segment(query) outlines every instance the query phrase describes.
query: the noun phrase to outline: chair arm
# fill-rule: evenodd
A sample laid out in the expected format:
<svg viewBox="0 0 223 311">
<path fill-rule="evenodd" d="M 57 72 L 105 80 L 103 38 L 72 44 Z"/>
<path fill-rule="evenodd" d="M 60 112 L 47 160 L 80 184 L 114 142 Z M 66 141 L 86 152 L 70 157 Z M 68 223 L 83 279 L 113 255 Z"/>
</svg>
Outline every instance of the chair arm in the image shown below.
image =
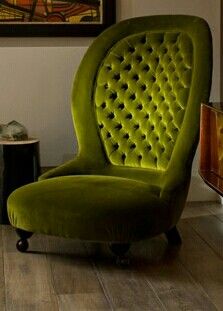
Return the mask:
<svg viewBox="0 0 223 311">
<path fill-rule="evenodd" d="M 161 196 L 164 197 L 169 197 L 176 196 L 176 195 L 181 189 L 185 189 L 189 187 L 191 176 L 191 170 L 189 167 L 187 171 L 182 169 L 177 171 L 180 173 L 176 174 L 168 174 L 163 179 L 164 181 L 162 187 Z"/>
<path fill-rule="evenodd" d="M 76 175 L 83 174 L 83 172 L 87 170 L 86 163 L 86 161 L 79 157 L 77 157 L 57 167 L 46 172 L 40 176 L 39 177 L 38 179 L 39 181 L 44 180 L 50 178 L 61 176 L 72 175 Z"/>
</svg>

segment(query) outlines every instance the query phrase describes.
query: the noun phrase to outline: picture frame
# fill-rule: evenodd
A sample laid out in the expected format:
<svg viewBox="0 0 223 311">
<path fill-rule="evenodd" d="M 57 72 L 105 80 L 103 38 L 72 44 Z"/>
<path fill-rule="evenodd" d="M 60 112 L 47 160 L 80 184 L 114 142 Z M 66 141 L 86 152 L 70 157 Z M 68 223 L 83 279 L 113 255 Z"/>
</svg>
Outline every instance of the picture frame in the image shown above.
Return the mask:
<svg viewBox="0 0 223 311">
<path fill-rule="evenodd" d="M 116 0 L 18 0 L 2 0 L 0 3 L 0 37 L 83 37 L 91 37 L 96 36 L 115 22 L 116 8 Z M 75 14 L 75 12 L 82 12 L 77 15 L 70 16 L 71 14 Z M 76 22 L 70 22 L 70 20 L 75 19 L 80 20 Z M 41 1 L 42 5 L 38 7 L 38 1 Z M 25 4 L 22 8 L 18 4 Z M 60 7 L 63 11 L 59 12 Z M 29 6 L 31 2 L 33 6 Z"/>
</svg>

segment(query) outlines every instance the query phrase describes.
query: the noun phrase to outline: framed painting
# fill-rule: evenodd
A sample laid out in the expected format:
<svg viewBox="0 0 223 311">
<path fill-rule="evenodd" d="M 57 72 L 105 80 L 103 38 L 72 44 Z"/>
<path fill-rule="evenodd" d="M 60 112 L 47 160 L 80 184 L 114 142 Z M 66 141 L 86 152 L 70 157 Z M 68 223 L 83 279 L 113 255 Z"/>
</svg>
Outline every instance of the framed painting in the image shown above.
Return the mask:
<svg viewBox="0 0 223 311">
<path fill-rule="evenodd" d="M 95 36 L 115 22 L 115 17 L 116 11 L 115 0 L 0 0 L 0 36 L 82 36 Z"/>
</svg>

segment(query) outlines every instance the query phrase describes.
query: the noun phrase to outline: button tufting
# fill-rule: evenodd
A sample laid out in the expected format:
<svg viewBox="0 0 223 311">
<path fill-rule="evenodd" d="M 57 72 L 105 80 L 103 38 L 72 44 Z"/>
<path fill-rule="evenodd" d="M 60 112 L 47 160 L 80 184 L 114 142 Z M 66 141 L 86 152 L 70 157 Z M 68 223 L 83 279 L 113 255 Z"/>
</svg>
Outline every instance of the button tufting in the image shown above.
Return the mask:
<svg viewBox="0 0 223 311">
<path fill-rule="evenodd" d="M 141 84 L 141 88 L 144 92 L 146 89 L 146 85 L 144 83 L 142 86 Z"/>
<path fill-rule="evenodd" d="M 160 66 L 160 70 L 159 68 L 160 72 L 160 73 L 164 71 L 164 68 Z"/>
<path fill-rule="evenodd" d="M 115 74 L 113 77 L 113 79 L 117 81 L 120 80 L 120 74 L 118 73 L 119 74 Z"/>
<path fill-rule="evenodd" d="M 109 119 L 114 119 L 115 116 L 113 112 L 112 112 L 108 114 L 107 117 Z"/>
<path fill-rule="evenodd" d="M 132 67 L 131 68 L 131 64 L 127 64 L 124 68 L 124 70 L 130 71 Z"/>
<path fill-rule="evenodd" d="M 154 52 L 153 51 L 153 48 L 151 47 L 150 47 L 146 50 L 150 53 Z"/>
<path fill-rule="evenodd" d="M 144 71 L 148 72 L 150 69 L 149 65 L 148 64 L 144 66 L 143 69 Z"/>
<path fill-rule="evenodd" d="M 152 96 L 150 94 L 148 97 L 149 102 L 150 101 L 152 100 Z"/>
<path fill-rule="evenodd" d="M 101 129 L 103 129 L 104 125 L 102 124 L 100 124 L 99 127 Z"/>
<path fill-rule="evenodd" d="M 132 119 L 132 113 L 131 115 L 130 113 L 126 115 L 126 119 Z"/>
<path fill-rule="evenodd" d="M 138 104 L 137 109 L 138 110 L 142 110 L 143 108 L 142 104 Z"/>
<path fill-rule="evenodd" d="M 120 124 L 119 124 L 115 126 L 115 129 L 121 130 L 122 129 L 122 125 Z"/>
<path fill-rule="evenodd" d="M 124 105 L 123 103 L 122 103 L 118 105 L 118 108 L 122 110 L 123 110 L 125 106 Z"/>
<path fill-rule="evenodd" d="M 115 143 L 113 146 L 114 150 L 117 150 L 119 147 L 118 143 Z"/>
<path fill-rule="evenodd" d="M 154 130 L 154 125 L 151 125 L 151 130 Z"/>
<path fill-rule="evenodd" d="M 108 83 L 104 84 L 104 89 L 108 89 L 108 84 L 106 84 Z"/>
<path fill-rule="evenodd" d="M 129 134 L 127 132 L 123 137 L 123 138 L 128 139 L 129 138 Z"/>
<path fill-rule="evenodd" d="M 143 140 L 146 139 L 146 135 L 144 133 L 141 137 Z"/>
<path fill-rule="evenodd" d="M 134 129 L 137 129 L 135 130 L 139 129 L 139 124 L 135 124 L 134 127 Z"/>
<path fill-rule="evenodd" d="M 108 137 L 106 138 L 110 138 L 111 136 L 112 135 L 108 132 L 106 136 Z"/>
<path fill-rule="evenodd" d="M 138 155 L 138 159 L 141 160 L 142 159 L 142 155 Z"/>
<path fill-rule="evenodd" d="M 133 75 L 132 79 L 136 81 L 140 80 L 139 79 L 139 77 L 136 73 L 135 75 Z"/>
<path fill-rule="evenodd" d="M 135 94 L 131 94 L 133 95 L 130 95 L 129 99 L 134 100 L 136 99 L 136 95 Z"/>
<path fill-rule="evenodd" d="M 134 143 L 130 145 L 130 149 L 135 149 L 136 148 L 136 144 Z"/>
<path fill-rule="evenodd" d="M 130 46 L 128 50 L 130 53 L 134 53 L 135 52 L 135 48 L 132 46 Z"/>
<path fill-rule="evenodd" d="M 123 84 L 122 84 L 121 88 L 125 90 L 129 89 L 128 88 L 128 87 L 127 83 Z"/>
<path fill-rule="evenodd" d="M 166 89 L 166 90 L 170 92 L 171 90 L 172 92 L 172 88 L 169 84 Z"/>
<path fill-rule="evenodd" d="M 124 57 L 122 56 L 118 56 L 117 59 L 122 63 L 124 61 Z"/>
<path fill-rule="evenodd" d="M 112 68 L 109 64 L 109 66 L 107 66 L 107 70 L 110 71 L 112 70 Z"/>
<path fill-rule="evenodd" d="M 142 62 L 143 59 L 142 56 L 138 55 L 136 58 L 136 59 L 139 63 Z"/>
<path fill-rule="evenodd" d="M 151 145 L 148 145 L 147 148 L 150 152 L 152 148 Z"/>
<path fill-rule="evenodd" d="M 103 109 L 106 108 L 106 103 L 104 101 L 101 105 L 101 106 Z"/>
<path fill-rule="evenodd" d="M 113 93 L 108 97 L 114 100 L 117 98 L 117 93 L 115 92 Z"/>
<path fill-rule="evenodd" d="M 146 114 L 145 117 L 145 119 L 149 119 L 149 114 Z"/>
</svg>

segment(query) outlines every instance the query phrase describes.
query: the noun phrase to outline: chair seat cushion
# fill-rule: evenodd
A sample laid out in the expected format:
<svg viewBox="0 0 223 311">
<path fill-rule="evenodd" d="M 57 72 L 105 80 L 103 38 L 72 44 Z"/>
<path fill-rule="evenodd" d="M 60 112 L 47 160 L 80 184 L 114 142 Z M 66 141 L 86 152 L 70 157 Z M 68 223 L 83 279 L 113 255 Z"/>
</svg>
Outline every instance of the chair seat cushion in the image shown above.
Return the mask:
<svg viewBox="0 0 223 311">
<path fill-rule="evenodd" d="M 159 196 L 159 189 L 150 186 L 144 182 L 118 177 L 90 175 L 78 176 L 68 176 L 58 177 L 33 183 L 22 187 L 16 190 L 9 196 L 8 203 L 8 213 L 11 224 L 15 227 L 29 231 L 80 239 L 96 241 L 133 241 L 152 236 L 164 231 L 168 227 L 167 220 L 168 202 L 164 202 Z"/>
</svg>

